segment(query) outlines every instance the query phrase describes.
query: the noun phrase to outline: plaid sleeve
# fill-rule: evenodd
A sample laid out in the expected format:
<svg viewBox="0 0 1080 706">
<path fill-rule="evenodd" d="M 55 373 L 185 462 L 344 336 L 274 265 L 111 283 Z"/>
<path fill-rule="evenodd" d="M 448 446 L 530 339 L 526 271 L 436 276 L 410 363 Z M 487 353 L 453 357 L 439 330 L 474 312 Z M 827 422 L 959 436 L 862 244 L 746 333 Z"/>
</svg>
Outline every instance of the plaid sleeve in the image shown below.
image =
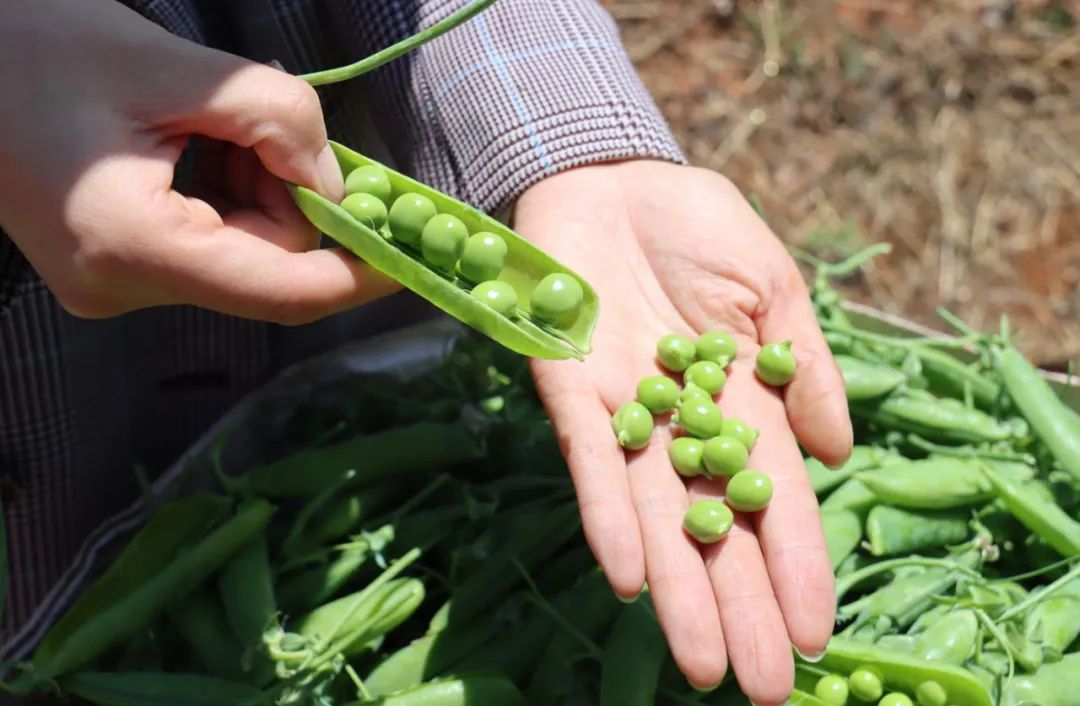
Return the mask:
<svg viewBox="0 0 1080 706">
<path fill-rule="evenodd" d="M 613 19 L 594 0 L 501 0 L 463 26 L 369 75 L 367 88 L 378 129 L 390 145 L 396 162 L 415 177 L 491 212 L 503 208 L 529 186 L 554 173 L 578 165 L 633 157 L 687 161 L 625 52 Z M 345 3 L 345 12 L 356 15 L 334 23 L 343 46 L 363 57 L 443 18 L 461 7 L 461 0 L 390 0 L 382 3 Z"/>
</svg>

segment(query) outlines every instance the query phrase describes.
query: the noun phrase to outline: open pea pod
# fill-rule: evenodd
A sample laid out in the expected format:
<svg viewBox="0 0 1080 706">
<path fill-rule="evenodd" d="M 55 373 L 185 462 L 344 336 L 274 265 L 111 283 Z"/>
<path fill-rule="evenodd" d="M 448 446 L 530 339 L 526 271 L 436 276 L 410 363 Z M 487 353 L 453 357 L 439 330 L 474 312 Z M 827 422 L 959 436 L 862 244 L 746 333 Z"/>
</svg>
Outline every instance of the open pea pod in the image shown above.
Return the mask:
<svg viewBox="0 0 1080 706">
<path fill-rule="evenodd" d="M 598 318 L 599 306 L 597 294 L 584 279 L 495 219 L 480 211 L 384 166 L 342 145 L 331 142 L 332 147 L 344 174 L 362 166 L 377 166 L 386 171 L 392 190 L 387 206 L 404 193 L 417 193 L 431 199 L 439 214 L 453 215 L 464 223 L 470 234 L 485 232 L 501 236 L 507 247 L 506 259 L 498 278 L 512 287 L 517 295 L 517 308 L 507 317 L 470 295 L 469 283 L 433 270 L 418 254 L 399 246 L 352 216 L 336 203 L 304 187 L 290 185 L 290 192 L 303 214 L 323 232 L 362 259 L 375 269 L 392 278 L 452 316 L 519 354 L 531 357 L 556 360 L 572 358 L 581 359 L 591 351 L 591 338 Z M 583 298 L 580 313 L 567 328 L 557 328 L 535 319 L 530 308 L 530 297 L 537 284 L 546 276 L 555 273 L 570 275 L 582 286 Z"/>
</svg>

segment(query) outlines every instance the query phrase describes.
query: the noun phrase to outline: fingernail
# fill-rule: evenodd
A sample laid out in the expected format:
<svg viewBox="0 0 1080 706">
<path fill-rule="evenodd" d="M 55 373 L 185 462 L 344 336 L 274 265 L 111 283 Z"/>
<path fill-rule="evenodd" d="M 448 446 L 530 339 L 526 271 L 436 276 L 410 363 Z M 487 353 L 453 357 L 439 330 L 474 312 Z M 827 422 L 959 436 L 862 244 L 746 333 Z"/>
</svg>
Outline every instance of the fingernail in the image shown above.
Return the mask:
<svg viewBox="0 0 1080 706">
<path fill-rule="evenodd" d="M 278 60 L 274 59 L 270 61 L 265 64 L 278 70 L 285 71 L 285 67 Z"/>
<path fill-rule="evenodd" d="M 710 693 L 716 690 L 720 685 L 720 683 L 715 684 L 710 686 L 700 686 L 692 682 L 688 682 L 692 688 L 696 691 L 700 693 Z"/>
<path fill-rule="evenodd" d="M 617 593 L 615 594 L 619 601 L 625 604 L 631 604 L 637 601 L 641 594 L 640 592 L 632 597 L 627 598 Z"/>
<path fill-rule="evenodd" d="M 326 145 L 316 158 L 316 167 L 321 183 L 324 195 L 336 202 L 342 201 L 345 189 L 343 176 L 339 165 L 330 146 Z"/>
<path fill-rule="evenodd" d="M 796 652 L 800 657 L 800 658 L 809 663 L 816 663 L 821 661 L 825 655 L 826 651 L 824 650 L 817 653 L 809 654 L 804 654 L 796 648 Z"/>
</svg>

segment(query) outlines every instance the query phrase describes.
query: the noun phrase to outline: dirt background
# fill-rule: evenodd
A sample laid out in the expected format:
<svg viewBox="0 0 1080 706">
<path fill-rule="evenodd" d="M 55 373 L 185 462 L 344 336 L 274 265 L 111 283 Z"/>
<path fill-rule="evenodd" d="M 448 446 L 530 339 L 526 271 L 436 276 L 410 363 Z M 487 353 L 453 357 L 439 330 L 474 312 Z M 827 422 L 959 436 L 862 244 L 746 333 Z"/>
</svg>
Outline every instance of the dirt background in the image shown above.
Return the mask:
<svg viewBox="0 0 1080 706">
<path fill-rule="evenodd" d="M 881 240 L 893 243 L 893 251 L 842 287 L 854 299 L 941 329 L 934 308 L 943 305 L 976 327 L 996 329 L 1001 314 L 1008 314 L 1026 353 L 1043 366 L 1062 369 L 1070 358 L 1080 363 L 1080 0 L 603 0 L 622 28 L 623 40 L 692 162 L 726 173 L 746 193 L 758 196 L 769 224 L 786 242 L 819 256 L 838 258 Z"/>
</svg>

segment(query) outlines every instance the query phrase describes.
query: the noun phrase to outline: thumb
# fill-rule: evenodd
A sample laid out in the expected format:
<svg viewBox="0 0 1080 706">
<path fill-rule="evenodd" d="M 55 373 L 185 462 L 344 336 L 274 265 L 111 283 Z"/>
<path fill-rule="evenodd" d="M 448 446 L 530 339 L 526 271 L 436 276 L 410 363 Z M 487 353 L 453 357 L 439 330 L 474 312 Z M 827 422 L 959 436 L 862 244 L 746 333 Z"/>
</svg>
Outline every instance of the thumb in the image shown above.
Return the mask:
<svg viewBox="0 0 1080 706">
<path fill-rule="evenodd" d="M 283 71 L 219 52 L 204 52 L 203 56 L 212 55 L 212 59 L 199 69 L 202 73 L 195 91 L 187 92 L 187 105 L 173 107 L 166 119 L 166 131 L 175 136 L 196 134 L 253 149 L 268 172 L 283 180 L 312 189 L 338 202 L 344 195 L 344 183 L 341 170 L 329 145 L 321 105 L 316 91 L 304 81 Z"/>
</svg>

